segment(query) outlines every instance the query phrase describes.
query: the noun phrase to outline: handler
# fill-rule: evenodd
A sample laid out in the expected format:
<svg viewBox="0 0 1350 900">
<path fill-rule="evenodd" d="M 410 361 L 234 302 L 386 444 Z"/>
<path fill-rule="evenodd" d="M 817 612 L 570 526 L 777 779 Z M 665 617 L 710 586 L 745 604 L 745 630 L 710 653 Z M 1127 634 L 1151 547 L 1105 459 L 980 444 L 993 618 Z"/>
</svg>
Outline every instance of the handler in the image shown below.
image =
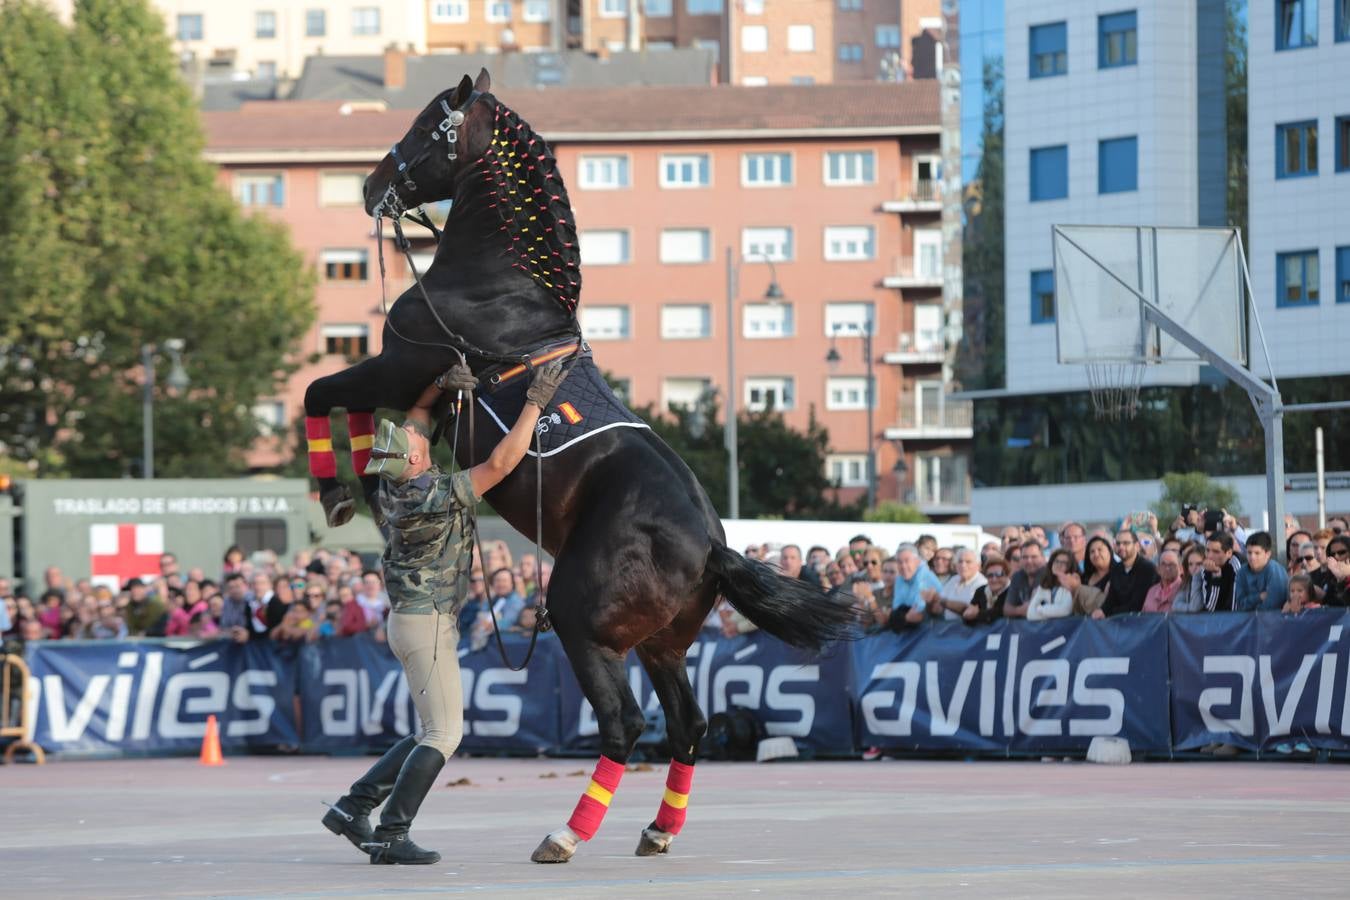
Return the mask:
<svg viewBox="0 0 1350 900">
<path fill-rule="evenodd" d="M 430 411 L 444 389 L 472 391 L 477 382 L 465 366 L 457 365 L 422 393 L 401 429 L 383 420 L 365 473 L 383 476 L 378 497 L 388 528 L 383 567 L 391 609 L 387 625 L 388 645 L 402 665 L 424 731 L 420 739 L 410 735 L 393 746 L 323 817 L 323 825 L 369 854 L 371 864 L 435 864 L 440 853 L 419 848 L 407 834 L 422 801 L 463 736 L 463 707 L 457 649 L 457 611 L 467 594 L 472 541 L 468 512 L 481 496 L 505 478 L 525 456 L 539 416 L 567 374 L 558 361 L 537 371 L 526 395 L 526 403 L 515 424 L 486 460 L 465 472 L 443 473 L 429 461 Z M 378 826 L 372 831 L 367 815 L 387 797 Z M 439 661 L 439 650 L 446 650 L 445 661 Z"/>
</svg>

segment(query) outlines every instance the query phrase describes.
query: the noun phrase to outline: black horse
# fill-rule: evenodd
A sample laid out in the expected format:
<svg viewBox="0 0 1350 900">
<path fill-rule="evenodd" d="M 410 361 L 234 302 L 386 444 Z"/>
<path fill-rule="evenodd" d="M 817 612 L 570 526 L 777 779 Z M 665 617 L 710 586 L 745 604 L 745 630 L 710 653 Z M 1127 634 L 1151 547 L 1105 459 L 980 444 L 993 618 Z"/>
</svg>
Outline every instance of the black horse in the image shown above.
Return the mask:
<svg viewBox="0 0 1350 900">
<path fill-rule="evenodd" d="M 706 723 L 687 678 L 685 655 L 720 593 L 756 625 L 792 644 L 814 650 L 853 632 L 857 618 L 851 600 L 778 573 L 727 548 L 718 514 L 688 466 L 648 428 L 610 428 L 542 462 L 543 502 L 541 544 L 557 558 L 547 596 L 550 619 L 599 724 L 602 760 L 568 827 L 547 836 L 531 858 L 541 862 L 566 861 L 597 826 L 645 722 L 625 674 L 624 658 L 634 649 L 664 708 L 673 759 L 661 810 L 638 844 L 639 856 L 664 852 L 683 822 L 692 770 Z M 576 229 L 561 176 L 546 143 L 491 93 L 485 71 L 434 98 L 365 182 L 365 208 L 373 216 L 396 217 L 427 202 L 453 201 L 434 260 L 423 278 L 426 297 L 413 285 L 390 308 L 380 355 L 312 383 L 306 396 L 312 466 L 330 522 L 350 517 L 350 498 L 335 477 L 326 424 L 331 410 L 345 407 L 353 424 L 353 458 L 362 461 L 375 408 L 409 409 L 423 388 L 464 352 L 485 386 L 547 356 L 572 351 L 579 338 L 575 309 L 581 291 Z M 486 496 L 493 508 L 526 537 L 536 538 L 536 464 L 529 460 Z M 460 430 L 459 464 L 484 460 L 502 433 L 478 404 L 472 404 L 474 447 Z M 373 496 L 375 482 L 366 478 L 362 488 Z"/>
</svg>

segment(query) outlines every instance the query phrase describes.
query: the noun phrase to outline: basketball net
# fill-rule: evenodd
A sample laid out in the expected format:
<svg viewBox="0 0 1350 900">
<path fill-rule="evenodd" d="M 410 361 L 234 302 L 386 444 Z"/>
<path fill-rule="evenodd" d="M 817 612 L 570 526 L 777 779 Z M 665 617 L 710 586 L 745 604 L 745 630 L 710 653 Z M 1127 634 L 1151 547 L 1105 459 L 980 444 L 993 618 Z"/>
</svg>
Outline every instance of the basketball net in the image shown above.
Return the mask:
<svg viewBox="0 0 1350 900">
<path fill-rule="evenodd" d="M 1145 367 L 1143 362 L 1111 362 L 1107 363 L 1086 363 L 1086 369 L 1095 413 L 1097 420 L 1118 421 L 1136 418 L 1139 405 L 1138 400 Z"/>
</svg>

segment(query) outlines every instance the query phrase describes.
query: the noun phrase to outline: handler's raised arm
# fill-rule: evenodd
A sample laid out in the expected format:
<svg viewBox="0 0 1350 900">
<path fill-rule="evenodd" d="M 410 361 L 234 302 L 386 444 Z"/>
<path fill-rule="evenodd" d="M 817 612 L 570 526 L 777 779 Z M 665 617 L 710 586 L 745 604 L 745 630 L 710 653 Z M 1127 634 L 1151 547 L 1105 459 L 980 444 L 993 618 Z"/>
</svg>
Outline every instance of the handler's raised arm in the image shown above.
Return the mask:
<svg viewBox="0 0 1350 900">
<path fill-rule="evenodd" d="M 474 494 L 480 497 L 495 486 L 510 473 L 523 458 L 529 446 L 538 418 L 551 399 L 568 372 L 556 361 L 537 371 L 527 392 L 525 405 L 512 429 L 496 447 L 486 461 L 473 467 L 469 472 Z"/>
</svg>

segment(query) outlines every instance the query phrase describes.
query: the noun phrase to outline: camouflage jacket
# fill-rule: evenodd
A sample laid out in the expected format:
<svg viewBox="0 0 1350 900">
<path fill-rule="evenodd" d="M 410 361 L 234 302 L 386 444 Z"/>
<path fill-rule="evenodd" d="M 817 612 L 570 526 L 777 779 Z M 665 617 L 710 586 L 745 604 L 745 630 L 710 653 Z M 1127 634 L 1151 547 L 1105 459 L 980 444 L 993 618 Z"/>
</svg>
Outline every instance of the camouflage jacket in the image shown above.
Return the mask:
<svg viewBox="0 0 1350 900">
<path fill-rule="evenodd" d="M 471 558 L 472 534 L 469 525 L 469 510 L 477 502 L 468 472 L 444 473 L 434 467 L 405 484 L 382 480 L 378 497 L 386 522 L 386 547 L 383 557 L 384 575 L 392 612 L 422 614 L 437 612 L 454 614 L 468 593 L 468 566 Z"/>
</svg>

